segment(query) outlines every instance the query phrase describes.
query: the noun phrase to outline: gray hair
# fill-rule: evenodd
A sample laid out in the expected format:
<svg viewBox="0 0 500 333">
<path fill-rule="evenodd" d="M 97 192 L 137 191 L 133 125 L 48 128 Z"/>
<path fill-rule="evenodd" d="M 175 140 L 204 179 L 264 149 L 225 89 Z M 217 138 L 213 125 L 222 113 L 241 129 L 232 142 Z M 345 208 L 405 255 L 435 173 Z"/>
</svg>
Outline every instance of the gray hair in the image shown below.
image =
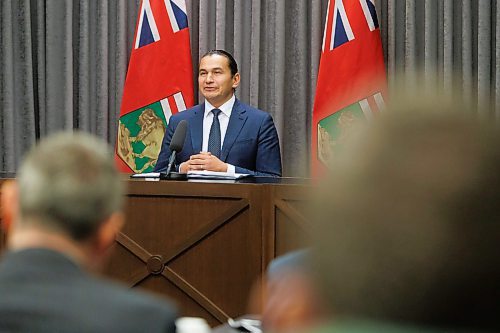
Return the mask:
<svg viewBox="0 0 500 333">
<path fill-rule="evenodd" d="M 123 187 L 118 173 L 115 168 L 111 149 L 102 141 L 88 134 L 78 133 L 60 133 L 43 140 L 28 153 L 17 175 L 20 192 L 20 207 L 21 223 L 35 223 L 40 226 L 66 233 L 75 240 L 82 240 L 91 236 L 97 229 L 100 224 L 113 213 L 121 209 L 123 198 Z"/>
</svg>

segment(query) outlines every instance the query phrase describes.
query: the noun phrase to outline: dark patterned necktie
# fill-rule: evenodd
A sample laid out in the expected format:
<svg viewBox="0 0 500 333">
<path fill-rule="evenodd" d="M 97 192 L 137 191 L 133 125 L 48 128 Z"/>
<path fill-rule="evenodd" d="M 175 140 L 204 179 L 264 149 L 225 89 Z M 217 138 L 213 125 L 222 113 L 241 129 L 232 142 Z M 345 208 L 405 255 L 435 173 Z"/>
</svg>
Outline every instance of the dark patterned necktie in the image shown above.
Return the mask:
<svg viewBox="0 0 500 333">
<path fill-rule="evenodd" d="M 209 135 L 208 146 L 208 151 L 212 153 L 215 156 L 219 158 L 220 157 L 221 145 L 221 132 L 219 119 L 218 117 L 221 112 L 222 111 L 218 109 L 214 109 L 210 112 L 212 112 L 214 116 Z"/>
</svg>

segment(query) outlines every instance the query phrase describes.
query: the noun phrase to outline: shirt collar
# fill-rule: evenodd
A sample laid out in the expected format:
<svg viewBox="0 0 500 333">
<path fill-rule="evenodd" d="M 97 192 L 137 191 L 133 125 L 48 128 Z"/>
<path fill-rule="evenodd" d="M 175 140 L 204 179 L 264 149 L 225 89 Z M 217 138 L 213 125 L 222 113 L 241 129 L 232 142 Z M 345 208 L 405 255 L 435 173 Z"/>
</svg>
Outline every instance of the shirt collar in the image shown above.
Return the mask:
<svg viewBox="0 0 500 333">
<path fill-rule="evenodd" d="M 223 113 L 229 118 L 231 114 L 235 101 L 235 96 L 233 93 L 232 97 L 218 108 Z M 205 110 L 204 117 L 206 117 L 215 107 L 212 105 L 206 100 L 205 101 Z"/>
</svg>

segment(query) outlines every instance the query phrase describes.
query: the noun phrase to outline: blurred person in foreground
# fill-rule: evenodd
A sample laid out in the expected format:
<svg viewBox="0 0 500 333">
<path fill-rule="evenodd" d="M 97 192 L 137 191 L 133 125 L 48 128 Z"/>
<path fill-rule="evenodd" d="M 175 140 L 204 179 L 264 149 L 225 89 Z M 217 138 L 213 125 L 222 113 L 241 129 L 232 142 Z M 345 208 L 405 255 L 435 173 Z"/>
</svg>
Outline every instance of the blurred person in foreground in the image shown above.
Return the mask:
<svg viewBox="0 0 500 333">
<path fill-rule="evenodd" d="M 8 237 L 7 241 L 8 251 L 0 262 L 0 332 L 174 332 L 175 310 L 169 303 L 157 298 L 121 287 L 93 276 L 89 272 L 99 267 L 123 224 L 124 218 L 122 212 L 123 190 L 119 175 L 115 169 L 110 149 L 102 142 L 86 134 L 68 134 L 56 135 L 44 140 L 30 151 L 20 169 L 15 182 L 5 183 L 2 191 L 1 204 L 4 224 Z"/>
<path fill-rule="evenodd" d="M 311 272 L 311 254 L 309 249 L 302 249 L 289 252 L 272 260 L 267 269 L 267 273 L 264 279 L 264 285 L 255 291 L 263 294 L 262 325 L 265 331 L 274 332 L 298 332 L 306 328 L 322 322 L 325 320 L 324 306 Z"/>
<path fill-rule="evenodd" d="M 315 246 L 312 254 L 319 287 L 331 319 L 331 324 L 310 330 L 316 332 L 463 332 L 500 331 L 500 257 L 498 251 L 500 235 L 500 132 L 495 124 L 480 121 L 465 107 L 436 100 L 424 104 L 420 101 L 411 101 L 388 110 L 367 128 L 358 131 L 353 140 L 342 150 L 342 155 L 332 167 L 332 181 L 319 202 L 321 210 L 315 232 Z"/>
</svg>

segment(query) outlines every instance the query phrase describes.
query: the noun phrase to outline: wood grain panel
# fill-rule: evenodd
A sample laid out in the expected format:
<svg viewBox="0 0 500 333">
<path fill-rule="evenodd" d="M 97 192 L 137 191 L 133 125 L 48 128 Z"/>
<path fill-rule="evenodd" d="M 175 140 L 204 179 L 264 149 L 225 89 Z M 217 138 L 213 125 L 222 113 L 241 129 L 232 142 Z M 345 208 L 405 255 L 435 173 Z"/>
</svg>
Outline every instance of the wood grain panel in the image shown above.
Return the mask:
<svg viewBox="0 0 500 333">
<path fill-rule="evenodd" d="M 267 221 L 265 221 L 267 238 L 267 247 L 264 254 L 267 262 L 278 256 L 295 249 L 307 246 L 309 239 L 309 229 L 310 217 L 308 217 L 309 202 L 314 190 L 311 186 L 287 185 L 279 185 L 277 186 L 272 186 L 270 190 L 271 195 Z"/>
<path fill-rule="evenodd" d="M 127 224 L 117 239 L 117 250 L 113 256 L 107 270 L 108 275 L 125 282 L 130 286 L 148 289 L 176 300 L 181 308 L 181 315 L 203 315 L 213 326 L 247 312 L 246 303 L 251 285 L 262 273 L 262 251 L 263 253 L 261 187 L 247 184 L 221 184 L 170 182 L 159 182 L 153 183 L 130 181 L 126 208 Z"/>
<path fill-rule="evenodd" d="M 303 235 L 307 234 L 308 224 L 304 208 L 309 197 L 306 190 L 308 186 L 295 184 L 290 180 L 272 180 L 271 184 L 260 180 L 255 183 L 243 184 L 208 182 L 181 182 L 169 181 L 153 182 L 125 179 L 127 187 L 125 211 L 127 223 L 117 238 L 104 274 L 131 287 L 145 289 L 174 301 L 180 309 L 180 315 L 205 317 L 212 327 L 226 321 L 228 317 L 237 317 L 247 312 L 247 302 L 250 289 L 256 280 L 264 273 L 268 263 L 278 254 L 303 246 Z M 0 231 L 0 251 L 4 245 L 4 238 Z"/>
</svg>

